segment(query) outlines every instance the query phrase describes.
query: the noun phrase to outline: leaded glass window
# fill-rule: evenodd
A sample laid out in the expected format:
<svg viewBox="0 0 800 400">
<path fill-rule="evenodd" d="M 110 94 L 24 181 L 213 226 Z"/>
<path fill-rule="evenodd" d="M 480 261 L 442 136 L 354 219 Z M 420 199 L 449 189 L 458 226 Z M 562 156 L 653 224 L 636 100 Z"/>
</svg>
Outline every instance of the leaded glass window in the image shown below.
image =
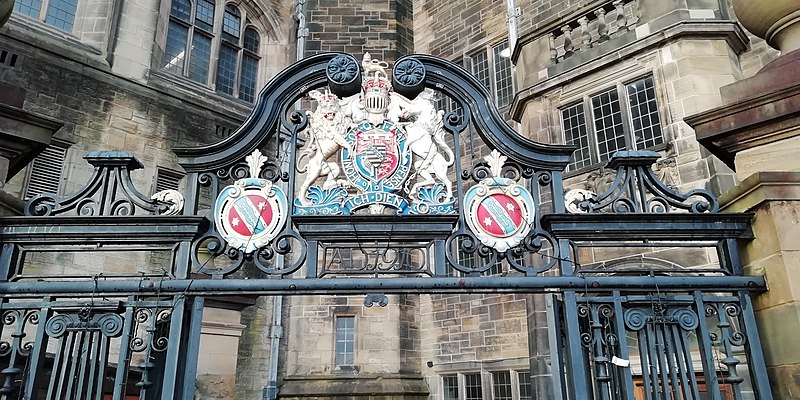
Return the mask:
<svg viewBox="0 0 800 400">
<path fill-rule="evenodd" d="M 336 318 L 335 366 L 354 366 L 355 325 L 355 317 L 349 316 L 340 316 Z"/>
<path fill-rule="evenodd" d="M 222 45 L 219 52 L 217 76 L 217 91 L 231 95 L 234 95 L 234 86 L 236 78 L 237 50 L 228 45 Z"/>
<path fill-rule="evenodd" d="M 500 371 L 498 372 L 492 372 L 492 382 L 493 400 L 513 400 L 511 376 L 509 371 Z"/>
<path fill-rule="evenodd" d="M 441 378 L 443 378 L 443 400 L 459 400 L 458 375 L 446 375 Z"/>
<path fill-rule="evenodd" d="M 573 161 L 569 167 L 570 170 L 579 169 L 591 165 L 590 147 L 588 131 L 585 122 L 584 107 L 582 103 L 578 103 L 561 110 L 564 134 L 566 144 L 574 146 L 577 148 L 573 155 Z"/>
<path fill-rule="evenodd" d="M 621 111 L 618 93 L 616 87 L 591 98 L 591 103 L 598 148 L 598 153 L 600 162 L 606 162 L 615 152 L 626 148 Z"/>
<path fill-rule="evenodd" d="M 511 59 L 504 54 L 508 52 L 508 43 L 504 42 L 499 45 L 493 47 L 494 75 L 495 86 L 494 90 L 498 107 L 504 107 L 510 105 L 514 96 L 511 69 Z"/>
<path fill-rule="evenodd" d="M 17 0 L 14 4 L 14 12 L 42 21 L 63 31 L 70 32 L 73 30 L 77 7 L 78 0 Z M 46 12 L 42 13 L 43 8 Z"/>
<path fill-rule="evenodd" d="M 655 148 L 664 144 L 664 140 L 654 80 L 651 75 L 609 88 L 591 95 L 583 100 L 559 109 L 565 143 L 576 147 L 572 162 L 568 167 L 570 171 L 583 169 L 598 164 L 607 162 L 618 150 L 639 150 Z"/>
<path fill-rule="evenodd" d="M 482 392 L 482 387 L 481 376 L 478 372 L 474 374 L 464 374 L 465 386 L 465 400 L 482 400 L 483 397 Z"/>
<path fill-rule="evenodd" d="M 198 83 L 214 88 L 217 92 L 251 102 L 255 100 L 258 83 L 261 39 L 259 33 L 250 23 L 245 11 L 231 4 L 217 3 L 212 0 L 172 0 L 168 27 L 161 68 L 174 74 L 183 76 Z M 216 12 L 223 9 L 221 19 Z"/>
<path fill-rule="evenodd" d="M 532 400 L 531 382 L 531 378 L 530 371 L 518 371 L 519 393 L 519 400 Z"/>
<path fill-rule="evenodd" d="M 663 138 L 656 97 L 654 84 L 652 76 L 649 76 L 626 85 L 626 89 L 630 106 L 633 140 L 637 148 L 647 148 L 659 145 L 663 143 Z"/>
<path fill-rule="evenodd" d="M 512 74 L 512 69 L 508 45 L 507 41 L 481 50 L 469 56 L 469 67 L 473 75 L 487 88 L 498 107 L 502 108 L 508 106 L 513 99 L 514 93 Z"/>
</svg>

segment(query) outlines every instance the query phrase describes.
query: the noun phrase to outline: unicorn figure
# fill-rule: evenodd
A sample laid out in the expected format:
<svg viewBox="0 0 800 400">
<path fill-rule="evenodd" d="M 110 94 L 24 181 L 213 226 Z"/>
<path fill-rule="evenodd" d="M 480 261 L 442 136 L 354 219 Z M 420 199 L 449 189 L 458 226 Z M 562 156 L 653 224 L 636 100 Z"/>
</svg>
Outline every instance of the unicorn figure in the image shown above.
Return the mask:
<svg viewBox="0 0 800 400">
<path fill-rule="evenodd" d="M 409 100 L 399 94 L 393 93 L 391 105 L 388 118 L 396 122 L 402 119 L 410 121 L 405 127 L 408 137 L 407 146 L 414 156 L 414 167 L 416 174 L 419 178 L 408 191 L 409 196 L 413 196 L 423 187 L 436 184 L 438 179 L 445 187 L 445 200 L 452 199 L 452 183 L 448 176 L 448 168 L 454 164 L 454 155 L 444 138 L 443 119 L 444 111 L 435 109 L 434 99 L 435 95 L 431 89 L 426 89 L 413 100 Z"/>
</svg>

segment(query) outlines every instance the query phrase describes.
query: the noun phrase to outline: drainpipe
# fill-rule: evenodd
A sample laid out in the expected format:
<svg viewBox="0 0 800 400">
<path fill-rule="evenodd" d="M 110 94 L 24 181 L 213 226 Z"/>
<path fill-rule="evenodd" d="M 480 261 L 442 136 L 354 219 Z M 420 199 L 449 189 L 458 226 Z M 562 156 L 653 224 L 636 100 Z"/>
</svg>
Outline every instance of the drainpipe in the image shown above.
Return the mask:
<svg viewBox="0 0 800 400">
<path fill-rule="evenodd" d="M 282 316 L 282 310 L 283 296 L 278 295 L 274 297 L 273 306 L 273 323 L 269 331 L 269 335 L 271 342 L 270 351 L 268 385 L 264 389 L 263 400 L 273 400 L 277 398 L 279 389 L 277 383 L 279 350 L 280 340 L 283 335 Z M 284 257 L 282 256 L 276 256 L 276 262 L 282 262 Z"/>
<path fill-rule="evenodd" d="M 515 5 L 515 0 L 507 0 L 507 12 L 508 34 L 508 46 L 510 54 L 513 54 L 514 50 L 517 40 L 517 20 L 521 13 L 521 9 Z"/>
<path fill-rule="evenodd" d="M 283 335 L 282 316 L 283 300 L 283 296 L 276 295 L 273 301 L 273 323 L 269 330 L 270 346 L 270 350 L 268 384 L 263 390 L 263 400 L 276 400 L 279 392 L 277 381 L 278 375 L 278 365 L 280 346 L 280 340 Z M 304 12 L 306 0 L 297 0 L 295 4 L 295 17 L 297 21 L 296 62 L 300 60 L 305 56 L 305 41 L 309 33 Z M 284 261 L 284 256 L 276 255 L 276 263 L 281 266 Z M 282 168 L 286 173 L 289 170 L 288 165 L 283 165 Z M 289 142 L 283 142 L 287 148 L 283 151 L 288 151 Z M 299 110 L 300 102 L 294 107 Z"/>
<path fill-rule="evenodd" d="M 304 12 L 306 0 L 297 0 L 295 6 L 295 17 L 297 21 L 297 37 L 296 50 L 297 48 L 296 60 L 302 60 L 305 56 L 305 40 L 309 35 L 309 31 L 306 24 L 306 20 Z"/>
</svg>

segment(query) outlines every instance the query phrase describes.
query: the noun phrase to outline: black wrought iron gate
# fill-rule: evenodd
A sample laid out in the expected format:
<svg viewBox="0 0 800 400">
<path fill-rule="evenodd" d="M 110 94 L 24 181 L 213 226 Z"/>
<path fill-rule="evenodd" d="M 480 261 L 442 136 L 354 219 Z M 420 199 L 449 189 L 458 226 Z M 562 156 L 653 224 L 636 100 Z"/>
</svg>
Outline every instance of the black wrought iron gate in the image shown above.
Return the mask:
<svg viewBox="0 0 800 400">
<path fill-rule="evenodd" d="M 204 299 L 230 295 L 260 295 L 483 292 L 550 293 L 558 305 L 551 327 L 555 397 L 574 399 L 771 399 L 750 296 L 766 289 L 763 277 L 744 276 L 736 241 L 748 238 L 751 214 L 719 214 L 717 200 L 703 190 L 679 193 L 662 183 L 650 168 L 660 155 L 652 152 L 618 152 L 608 164 L 615 174 L 604 193 L 565 189 L 563 175 L 573 148 L 529 142 L 511 130 L 488 100 L 489 95 L 476 79 L 451 62 L 419 54 L 398 59 L 389 76 L 386 65 L 369 59 L 360 64 L 347 54 L 324 54 L 302 60 L 276 76 L 261 93 L 252 115 L 229 139 L 207 147 L 175 150 L 188 174 L 185 194 L 164 191 L 151 198 L 133 188 L 129 173 L 142 166 L 131 153 L 111 151 L 93 152 L 84 157 L 96 170 L 85 187 L 69 197 L 42 195 L 27 202 L 25 217 L 0 218 L 0 284 L 2 323 L 0 327 L 1 396 L 10 399 L 123 399 L 132 394 L 143 399 L 193 398 Z M 680 265 L 651 257 L 654 248 L 708 256 L 711 261 Z M 624 249 L 632 255 L 614 262 L 583 261 L 585 254 L 604 248 Z M 86 273 L 74 259 L 58 258 L 65 253 L 92 253 L 102 271 Z M 443 115 L 433 106 L 432 89 L 454 102 L 453 111 Z M 308 95 L 318 101 L 314 113 L 294 112 L 296 102 Z M 110 255 L 141 260 L 136 269 L 119 270 Z M 503 276 L 481 276 L 502 259 L 510 266 Z M 254 208 L 235 202 L 237 190 L 252 196 Z M 413 140 L 432 140 L 428 152 L 415 152 Z M 496 152 L 474 157 L 476 141 Z M 349 184 L 339 183 L 338 163 L 329 159 L 338 156 Z M 357 253 L 357 262 L 341 263 L 343 250 Z M 331 153 L 323 151 L 337 133 L 344 136 Z M 478 262 L 465 265 L 459 253 L 475 255 Z"/>
</svg>

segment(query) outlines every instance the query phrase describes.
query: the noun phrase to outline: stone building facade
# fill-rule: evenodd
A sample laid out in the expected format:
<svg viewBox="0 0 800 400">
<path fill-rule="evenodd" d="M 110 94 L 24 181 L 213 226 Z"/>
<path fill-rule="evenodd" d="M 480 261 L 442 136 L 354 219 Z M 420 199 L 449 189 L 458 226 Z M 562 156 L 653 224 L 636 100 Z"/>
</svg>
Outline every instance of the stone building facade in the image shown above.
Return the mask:
<svg viewBox="0 0 800 400">
<path fill-rule="evenodd" d="M 723 195 L 739 183 L 731 168 L 700 145 L 685 118 L 723 105 L 720 88 L 754 75 L 778 53 L 740 27 L 726 0 L 532 0 L 528 1 L 338 0 L 149 1 L 119 2 L 109 0 L 32 2 L 16 0 L 15 12 L 0 31 L 0 104 L 62 124 L 45 154 L 59 160 L 61 168 L 37 162 L 9 177 L 3 189 L 10 197 L 25 198 L 38 181 L 35 168 L 43 168 L 45 187 L 69 194 L 85 182 L 91 168 L 80 158 L 87 150 L 116 149 L 134 152 L 146 167 L 133 175 L 137 188 L 148 190 L 179 184 L 181 172 L 171 148 L 213 143 L 225 138 L 242 123 L 252 108 L 254 92 L 298 57 L 332 50 L 390 61 L 411 53 L 428 53 L 455 61 L 482 80 L 507 119 L 524 136 L 543 143 L 568 143 L 580 148 L 567 174 L 571 187 L 601 191 L 608 175 L 601 167 L 616 149 L 653 149 L 662 155 L 656 166 L 662 179 L 681 191 L 702 187 Z M 197 391 L 199 398 L 257 398 L 275 395 L 287 398 L 354 396 L 385 398 L 510 399 L 550 398 L 562 379 L 552 373 L 550 352 L 557 340 L 552 333 L 554 299 L 549 295 L 390 295 L 387 307 L 366 307 L 362 296 L 233 299 L 208 309 Z M 644 250 L 648 258 L 666 265 L 693 268 L 715 263 L 710 251 L 689 253 L 663 246 Z M 113 260 L 105 258 L 97 272 L 132 273 L 158 270 L 156 254 Z M 65 254 L 33 260 L 44 271 L 97 268 L 98 260 Z M 627 262 L 641 255 L 596 248 L 580 254 L 587 269 Z M 464 157 L 479 157 L 488 149 L 468 146 Z M 47 5 L 66 8 L 57 19 Z M 443 98 L 442 107 L 457 107 Z"/>
</svg>

